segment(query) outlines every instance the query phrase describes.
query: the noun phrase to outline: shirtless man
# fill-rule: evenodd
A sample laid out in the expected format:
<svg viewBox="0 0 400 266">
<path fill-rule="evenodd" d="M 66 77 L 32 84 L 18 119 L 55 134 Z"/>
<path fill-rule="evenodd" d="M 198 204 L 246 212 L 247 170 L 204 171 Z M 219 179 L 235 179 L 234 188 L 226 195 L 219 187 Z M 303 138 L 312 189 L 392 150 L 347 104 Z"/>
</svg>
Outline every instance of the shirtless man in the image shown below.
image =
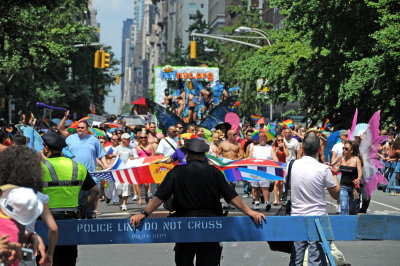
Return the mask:
<svg viewBox="0 0 400 266">
<path fill-rule="evenodd" d="M 195 96 L 191 93 L 188 95 L 188 104 L 189 108 L 188 113 L 188 118 L 189 122 L 195 120 L 197 116 L 197 112 L 195 111 L 197 103 L 194 101 Z"/>
<path fill-rule="evenodd" d="M 236 138 L 237 134 L 236 132 L 232 130 L 228 130 L 227 133 L 227 140 L 219 145 L 218 151 L 217 153 L 217 157 L 221 157 L 232 160 L 243 159 L 243 149 L 240 143 L 236 142 Z M 233 181 L 233 182 L 229 184 L 231 185 L 234 190 L 237 182 L 238 181 Z M 233 207 L 229 204 L 222 207 L 225 209 Z"/>
<path fill-rule="evenodd" d="M 180 97 L 179 95 L 178 98 L 178 104 L 179 106 L 177 111 L 177 115 L 181 118 L 183 119 L 182 114 L 183 111 L 185 107 L 186 101 L 186 92 L 182 89 L 184 88 L 180 89 L 181 91 Z"/>
<path fill-rule="evenodd" d="M 169 89 L 165 89 L 165 95 L 163 103 L 168 111 L 173 112 L 174 110 L 173 111 L 172 101 L 172 97 L 169 93 Z"/>
<path fill-rule="evenodd" d="M 211 111 L 212 109 L 213 96 L 213 92 L 211 89 L 211 85 L 208 83 L 206 88 L 201 90 L 200 93 L 199 102 L 201 102 L 202 98 L 204 102 L 204 106 L 201 110 L 202 115 L 204 118 L 204 114 L 207 112 L 205 111 Z"/>
<path fill-rule="evenodd" d="M 237 136 L 236 132 L 232 130 L 228 130 L 227 133 L 227 140 L 219 145 L 218 153 L 218 157 L 222 157 L 228 159 L 235 160 L 239 159 L 243 159 L 243 149 L 240 143 L 236 142 L 236 136 Z"/>
<path fill-rule="evenodd" d="M 161 133 L 156 132 L 156 124 L 153 122 L 152 121 L 149 125 L 148 143 L 154 146 L 154 150 L 157 150 L 158 145 L 161 139 L 164 138 L 164 135 Z"/>
</svg>

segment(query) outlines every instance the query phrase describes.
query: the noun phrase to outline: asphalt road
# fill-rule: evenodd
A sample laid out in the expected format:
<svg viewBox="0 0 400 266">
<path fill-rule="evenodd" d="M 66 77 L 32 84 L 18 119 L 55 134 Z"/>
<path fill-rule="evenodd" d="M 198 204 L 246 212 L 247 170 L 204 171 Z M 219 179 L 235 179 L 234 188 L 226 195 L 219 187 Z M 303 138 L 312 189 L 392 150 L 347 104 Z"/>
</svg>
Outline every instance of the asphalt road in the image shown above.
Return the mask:
<svg viewBox="0 0 400 266">
<path fill-rule="evenodd" d="M 162 265 L 174 265 L 174 254 L 173 250 L 174 244 L 128 244 L 124 245 L 103 245 L 79 246 L 79 258 L 78 265 L 141 265 L 145 266 Z M 400 256 L 398 252 L 400 249 L 400 241 L 338 241 L 334 243 L 344 255 L 348 264 L 355 265 L 377 265 L 381 266 L 392 265 L 400 265 Z M 223 251 L 221 265 L 288 265 L 289 261 L 289 255 L 270 251 L 266 242 L 229 242 L 223 244 L 224 248 Z M 372 195 L 372 199 L 368 210 L 368 214 L 379 214 L 400 215 L 400 195 L 387 194 L 380 191 L 375 191 Z M 128 212 L 121 212 L 118 206 L 112 205 L 108 205 L 101 201 L 99 209 L 102 214 L 98 218 L 125 218 L 145 207 L 145 205 L 139 206 L 129 198 L 128 203 Z M 336 201 L 330 199 L 329 195 L 326 191 L 327 210 L 329 214 L 335 214 Z M 168 214 L 161 206 L 152 217 L 162 217 Z M 273 206 L 271 210 L 265 214 L 271 216 L 275 214 L 280 206 Z M 229 216 L 243 215 L 236 209 L 230 211 Z M 245 198 L 244 201 L 252 208 L 251 200 Z M 237 192 L 242 195 L 242 186 L 237 186 Z M 391 230 L 398 230 L 398 228 L 394 228 Z"/>
</svg>

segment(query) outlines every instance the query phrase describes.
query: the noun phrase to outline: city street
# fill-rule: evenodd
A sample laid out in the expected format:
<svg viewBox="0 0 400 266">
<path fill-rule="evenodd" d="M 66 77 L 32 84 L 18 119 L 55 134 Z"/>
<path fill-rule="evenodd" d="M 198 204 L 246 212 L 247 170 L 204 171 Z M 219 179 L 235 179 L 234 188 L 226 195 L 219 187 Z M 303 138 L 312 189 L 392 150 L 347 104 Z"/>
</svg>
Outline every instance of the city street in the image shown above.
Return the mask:
<svg viewBox="0 0 400 266">
<path fill-rule="evenodd" d="M 174 244 L 142 244 L 79 246 L 79 256 L 78 265 L 150 265 L 174 265 L 174 254 L 173 250 Z M 400 245 L 400 241 L 346 241 L 344 242 L 335 242 L 336 246 L 340 249 L 346 258 L 346 262 L 352 265 L 398 265 L 398 252 Z M 220 265 L 288 265 L 289 259 L 289 255 L 270 251 L 266 242 L 230 242 L 228 243 L 223 243 L 223 258 Z M 383 193 L 382 191 L 375 191 L 372 195 L 372 199 L 369 207 L 368 214 L 381 214 L 400 215 L 400 196 Z M 108 205 L 101 201 L 99 210 L 103 213 L 99 218 L 119 218 L 130 217 L 126 212 L 120 212 L 118 206 Z M 327 209 L 330 215 L 335 213 L 335 202 L 326 193 Z M 145 205 L 139 207 L 129 199 L 128 202 L 128 214 L 133 213 L 145 207 Z M 164 216 L 168 213 L 161 207 L 152 217 L 160 216 Z M 271 210 L 265 214 L 269 216 L 273 216 L 279 208 L 274 205 Z M 238 210 L 232 210 L 228 215 L 242 215 Z M 242 195 L 242 186 L 238 186 L 237 191 Z M 244 199 L 247 204 L 251 206 L 251 199 Z"/>
</svg>

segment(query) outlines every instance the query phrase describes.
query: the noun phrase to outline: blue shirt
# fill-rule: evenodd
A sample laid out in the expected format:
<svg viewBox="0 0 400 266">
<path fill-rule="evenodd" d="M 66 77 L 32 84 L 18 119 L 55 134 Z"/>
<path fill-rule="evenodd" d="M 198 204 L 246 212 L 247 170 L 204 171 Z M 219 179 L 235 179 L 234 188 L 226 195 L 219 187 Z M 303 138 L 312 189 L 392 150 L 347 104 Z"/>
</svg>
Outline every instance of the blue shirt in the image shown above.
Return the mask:
<svg viewBox="0 0 400 266">
<path fill-rule="evenodd" d="M 106 155 L 106 154 L 98 139 L 92 135 L 88 135 L 84 138 L 80 138 L 78 134 L 76 133 L 67 138 L 66 141 L 69 151 L 71 151 L 74 156 L 73 160 L 82 163 L 86 167 L 89 172 L 95 172 L 97 163 L 95 158 L 101 158 Z"/>
</svg>

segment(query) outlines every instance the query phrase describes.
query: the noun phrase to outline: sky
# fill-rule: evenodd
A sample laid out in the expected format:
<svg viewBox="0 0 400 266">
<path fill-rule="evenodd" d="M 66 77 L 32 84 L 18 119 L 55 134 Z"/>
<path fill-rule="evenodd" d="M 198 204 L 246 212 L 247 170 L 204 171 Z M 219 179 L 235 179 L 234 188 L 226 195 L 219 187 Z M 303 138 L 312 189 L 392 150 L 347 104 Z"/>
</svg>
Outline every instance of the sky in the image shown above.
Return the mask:
<svg viewBox="0 0 400 266">
<path fill-rule="evenodd" d="M 123 21 L 133 17 L 133 0 L 93 0 L 94 6 L 97 11 L 97 22 L 100 23 L 100 42 L 107 46 L 111 46 L 114 54 L 117 59 L 121 62 L 122 31 Z M 116 85 L 110 88 L 112 89 L 105 101 L 105 111 L 111 114 L 117 114 L 117 110 L 120 104 L 121 94 L 121 85 Z M 113 103 L 114 95 L 115 97 L 115 103 Z"/>
</svg>

